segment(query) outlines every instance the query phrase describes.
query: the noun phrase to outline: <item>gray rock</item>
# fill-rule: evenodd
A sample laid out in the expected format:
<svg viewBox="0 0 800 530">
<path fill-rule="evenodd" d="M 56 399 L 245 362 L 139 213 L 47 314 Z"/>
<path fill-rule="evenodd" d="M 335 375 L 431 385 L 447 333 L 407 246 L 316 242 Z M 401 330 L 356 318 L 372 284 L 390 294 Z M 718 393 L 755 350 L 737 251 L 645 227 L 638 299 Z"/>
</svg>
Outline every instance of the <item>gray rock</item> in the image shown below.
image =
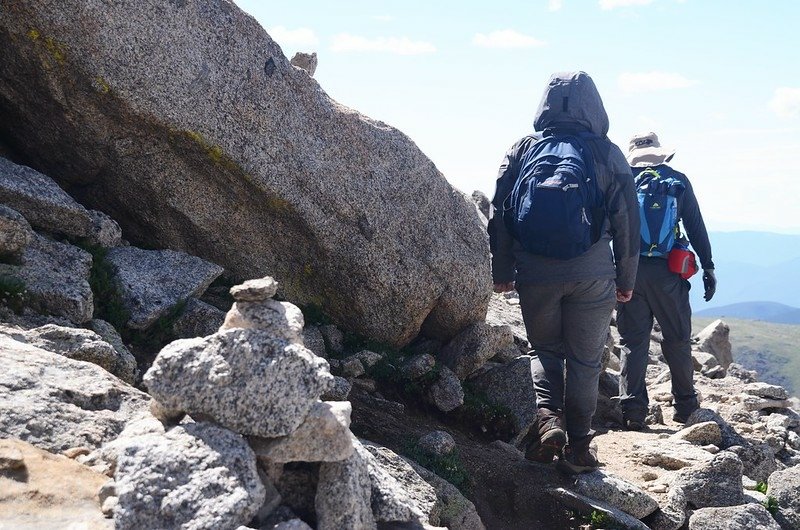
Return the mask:
<svg viewBox="0 0 800 530">
<path fill-rule="evenodd" d="M 182 312 L 175 320 L 172 325 L 172 332 L 176 338 L 191 338 L 208 336 L 217 332 L 224 322 L 225 316 L 224 312 L 213 306 L 195 298 L 189 298 Z"/>
<path fill-rule="evenodd" d="M 708 462 L 694 467 L 681 470 L 672 482 L 672 490 L 680 489 L 685 496 L 687 504 L 694 508 L 729 506 L 743 504 L 742 463 L 738 456 L 728 451 L 721 451 Z"/>
<path fill-rule="evenodd" d="M 360 452 L 368 465 L 371 484 L 372 511 L 376 522 L 413 522 L 421 524 L 438 524 L 440 508 L 435 489 L 418 474 L 408 462 L 389 449 L 363 440 L 363 443 L 356 445 L 356 450 Z"/>
<path fill-rule="evenodd" d="M 265 489 L 257 473 L 255 456 L 241 436 L 210 424 L 192 423 L 174 427 L 163 434 L 151 433 L 128 439 L 125 449 L 120 453 L 115 473 L 116 489 L 119 502 L 114 514 L 115 527 L 119 530 L 149 528 L 198 528 L 235 529 L 251 520 L 265 501 Z"/>
<path fill-rule="evenodd" d="M 320 330 L 323 336 L 327 350 L 337 354 L 344 352 L 344 333 L 334 325 L 330 324 L 320 326 Z"/>
<path fill-rule="evenodd" d="M 753 412 L 760 411 L 766 409 L 785 409 L 791 406 L 791 400 L 779 400 L 759 397 L 742 394 L 744 395 L 736 396 L 737 400 L 745 410 Z"/>
<path fill-rule="evenodd" d="M 354 357 L 350 357 L 343 360 L 341 370 L 343 376 L 350 378 L 356 378 L 361 376 L 365 374 L 364 364 L 358 359 Z"/>
<path fill-rule="evenodd" d="M 685 424 L 688 427 L 700 423 L 711 421 L 715 422 L 720 427 L 721 439 L 721 443 L 720 448 L 725 449 L 735 445 L 749 445 L 747 441 L 740 435 L 736 432 L 734 428 L 717 413 L 708 408 L 699 408 L 690 415 Z"/>
<path fill-rule="evenodd" d="M 102 212 L 95 210 L 89 210 L 92 224 L 90 233 L 87 238 L 88 243 L 105 248 L 110 248 L 122 245 L 122 231 L 118 223 L 109 216 Z"/>
<path fill-rule="evenodd" d="M 118 365 L 119 377 L 125 381 L 132 384 L 139 379 L 139 372 L 136 359 L 126 346 L 117 330 L 109 323 L 100 319 L 94 319 L 87 323 L 87 327 L 99 335 L 103 340 L 111 345 L 117 353 L 120 362 Z"/>
<path fill-rule="evenodd" d="M 744 367 L 737 363 L 731 363 L 728 367 L 726 372 L 727 376 L 733 378 L 737 379 L 746 383 L 751 383 L 756 382 L 757 378 L 757 372 L 750 370 L 746 370 Z"/>
<path fill-rule="evenodd" d="M 25 147 L 25 156 L 57 178 L 91 208 L 103 210 L 120 223 L 128 239 L 157 241 L 164 248 L 176 248 L 219 264 L 236 277 L 253 278 L 268 271 L 281 282 L 285 298 L 301 306 L 316 302 L 338 326 L 382 343 L 401 347 L 421 332 L 446 341 L 470 323 L 483 320 L 491 290 L 488 239 L 475 207 L 447 181 L 410 138 L 387 124 L 369 118 L 332 100 L 307 72 L 294 68 L 258 22 L 231 2 L 194 3 L 145 0 L 131 4 L 112 3 L 97 11 L 90 0 L 66 0 L 53 10 L 33 0 L 24 0 L 19 9 L 4 14 L 0 26 L 6 44 L 0 62 L 0 115 L 15 117 L 0 124 L 0 136 Z M 153 61 L 152 50 L 170 50 Z M 169 22 L 167 27 L 152 23 L 155 18 Z"/>
<path fill-rule="evenodd" d="M 56 453 L 75 447 L 95 449 L 117 437 L 126 424 L 147 413 L 149 396 L 129 386 L 96 365 L 70 359 L 15 340 L 5 335 L 0 335 L 0 437 L 15 437 L 46 450 Z"/>
<path fill-rule="evenodd" d="M 351 356 L 361 361 L 365 369 L 366 368 L 371 368 L 382 360 L 386 355 L 368 350 L 360 350 Z"/>
<path fill-rule="evenodd" d="M 555 488 L 547 492 L 568 508 L 584 515 L 590 515 L 598 512 L 603 514 L 613 522 L 614 528 L 622 528 L 628 530 L 651 530 L 648 526 L 634 517 L 608 504 L 568 490 L 563 488 Z"/>
<path fill-rule="evenodd" d="M 243 434 L 267 437 L 285 436 L 295 430 L 301 423 L 321 394 L 330 388 L 333 380 L 325 360 L 314 355 L 299 344 L 289 344 L 273 337 L 268 332 L 252 329 L 232 329 L 203 338 L 177 340 L 162 349 L 144 378 L 150 394 L 167 408 L 185 411 L 195 417 L 207 417 L 224 426 Z"/>
<path fill-rule="evenodd" d="M 518 300 L 516 304 L 511 304 L 504 294 L 497 293 L 493 293 L 489 303 L 486 319 L 487 324 L 495 326 L 508 326 L 511 328 L 515 345 L 520 349 L 520 353 L 527 353 L 529 349 L 526 330 Z"/>
<path fill-rule="evenodd" d="M 185 253 L 168 250 L 145 250 L 133 247 L 117 247 L 109 250 L 105 258 L 116 271 L 115 279 L 121 291 L 122 302 L 131 315 L 127 326 L 133 329 L 146 329 L 159 318 L 166 315 L 179 303 L 203 293 L 213 280 L 224 271 L 221 267 Z"/>
<path fill-rule="evenodd" d="M 271 530 L 312 530 L 312 528 L 300 519 L 295 518 L 288 521 L 284 521 L 279 523 L 271 528 Z"/>
<path fill-rule="evenodd" d="M 743 473 L 747 476 L 757 481 L 766 481 L 777 468 L 777 464 L 775 460 L 775 452 L 768 443 L 754 444 L 748 444 L 741 446 L 732 446 L 727 449 L 737 455 L 743 463 Z"/>
<path fill-rule="evenodd" d="M 128 350 L 118 351 L 98 334 L 93 331 L 86 329 L 58 326 L 50 324 L 29 330 L 24 334 L 27 342 L 32 345 L 40 348 L 75 360 L 89 362 L 97 365 L 131 385 L 136 381 L 137 369 L 136 360 Z"/>
<path fill-rule="evenodd" d="M 290 62 L 293 66 L 300 68 L 308 73 L 308 75 L 313 77 L 317 67 L 318 61 L 316 52 L 309 53 L 297 52 L 292 58 Z"/>
<path fill-rule="evenodd" d="M 345 378 L 338 376 L 333 376 L 333 383 L 331 387 L 321 395 L 321 399 L 328 401 L 346 401 L 352 389 L 352 384 Z"/>
<path fill-rule="evenodd" d="M 483 216 L 488 219 L 489 217 L 490 200 L 484 193 L 479 190 L 474 190 L 471 195 L 471 198 L 474 203 Z"/>
<path fill-rule="evenodd" d="M 400 370 L 404 378 L 412 380 L 418 379 L 429 373 L 434 369 L 436 362 L 435 358 L 431 355 L 426 353 L 421 353 L 413 356 L 408 359 L 401 365 Z"/>
<path fill-rule="evenodd" d="M 449 412 L 460 406 L 464 403 L 464 391 L 458 378 L 448 367 L 444 366 L 440 369 L 438 380 L 429 388 L 426 399 L 443 412 Z"/>
<path fill-rule="evenodd" d="M 672 439 L 684 440 L 697 445 L 707 445 L 711 444 L 717 446 L 721 445 L 722 441 L 720 428 L 718 424 L 712 421 L 697 423 L 689 426 L 672 435 Z"/>
<path fill-rule="evenodd" d="M 63 317 L 76 324 L 82 324 L 91 319 L 94 310 L 92 293 L 88 280 L 93 259 L 90 254 L 74 246 L 57 242 L 36 234 L 22 254 L 20 266 L 0 264 L 0 276 L 5 274 L 17 277 L 24 282 L 26 292 L 24 296 L 26 306 L 39 313 Z"/>
<path fill-rule="evenodd" d="M 645 419 L 645 423 L 648 425 L 664 425 L 664 421 L 663 410 L 660 404 L 655 403 L 649 405 L 648 409 L 648 413 Z"/>
<path fill-rule="evenodd" d="M 22 452 L 12 444 L 10 440 L 6 440 L 0 439 L 0 474 L 7 471 L 12 471 L 24 468 L 25 466 L 25 461 Z"/>
<path fill-rule="evenodd" d="M 582 474 L 577 477 L 575 485 L 578 493 L 603 502 L 636 518 L 641 519 L 655 512 L 659 507 L 658 502 L 643 490 L 634 484 L 620 478 L 605 474 L 601 470 L 590 473 Z"/>
<path fill-rule="evenodd" d="M 341 462 L 321 463 L 315 503 L 318 530 L 338 530 L 346 528 L 359 529 L 376 529 L 371 506 L 371 483 L 368 465 L 362 451 L 357 449 L 348 459 Z"/>
<path fill-rule="evenodd" d="M 781 530 L 781 528 L 769 512 L 760 504 L 751 503 L 738 506 L 716 508 L 712 507 L 696 510 L 689 518 L 689 530 Z"/>
<path fill-rule="evenodd" d="M 484 525 L 473 503 L 466 498 L 461 493 L 454 485 L 425 468 L 412 461 L 406 460 L 418 474 L 435 489 L 438 502 L 440 506 L 439 511 L 438 524 L 453 530 L 484 530 Z"/>
<path fill-rule="evenodd" d="M 276 338 L 284 339 L 289 342 L 302 344 L 304 320 L 301 310 L 296 306 L 288 302 L 281 302 L 269 299 L 264 301 L 256 302 L 238 301 L 234 303 L 231 309 L 226 315 L 223 325 L 220 327 L 220 331 L 239 328 L 244 329 L 258 329 L 269 333 Z"/>
<path fill-rule="evenodd" d="M 716 357 L 712 354 L 707 352 L 694 350 L 692 353 L 693 366 L 695 371 L 699 371 L 704 373 L 720 365 Z"/>
<path fill-rule="evenodd" d="M 51 232 L 78 237 L 88 236 L 91 232 L 91 218 L 89 212 L 65 192 L 49 177 L 29 167 L 16 164 L 0 156 L 0 202 L 22 214 L 32 226 Z"/>
<path fill-rule="evenodd" d="M 261 302 L 270 299 L 277 293 L 278 288 L 278 284 L 272 277 L 268 276 L 263 278 L 251 279 L 246 281 L 242 284 L 231 287 L 230 293 L 236 301 L 247 302 Z"/>
<path fill-rule="evenodd" d="M 478 322 L 466 328 L 444 347 L 439 354 L 440 361 L 451 369 L 456 375 L 462 381 L 481 367 L 499 351 L 506 349 L 513 344 L 513 335 L 510 327 L 502 325 L 496 326 L 482 322 Z"/>
<path fill-rule="evenodd" d="M 711 460 L 712 455 L 706 451 L 688 442 L 682 441 L 655 439 L 657 440 L 645 440 L 633 444 L 632 451 L 632 457 L 646 465 L 663 468 L 669 470 L 676 470 L 696 465 Z"/>
<path fill-rule="evenodd" d="M 249 442 L 256 455 L 274 462 L 282 463 L 299 461 L 312 462 L 331 462 L 344 460 L 352 455 L 353 449 L 349 428 L 352 405 L 345 400 L 335 402 L 319 402 L 314 404 L 300 426 L 287 436 L 274 439 L 265 439 L 257 437 L 250 437 Z"/>
<path fill-rule="evenodd" d="M 432 431 L 418 439 L 418 445 L 420 449 L 429 454 L 436 457 L 441 457 L 451 454 L 455 448 L 455 441 L 449 433 L 437 430 Z"/>
<path fill-rule="evenodd" d="M 775 400 L 785 400 L 789 398 L 787 390 L 781 386 L 760 382 L 755 382 L 745 385 L 742 389 L 743 393 L 755 396 Z"/>
<path fill-rule="evenodd" d="M 537 414 L 536 395 L 533 385 L 531 369 L 532 356 L 522 356 L 511 362 L 492 369 L 474 378 L 472 382 L 476 388 L 485 394 L 487 399 L 493 404 L 505 407 L 510 410 L 514 421 L 515 436 L 511 443 L 516 443 L 524 437 L 535 423 Z"/>
<path fill-rule="evenodd" d="M 708 352 L 714 356 L 722 367 L 727 369 L 733 361 L 731 345 L 729 337 L 730 333 L 730 329 L 728 325 L 719 319 L 710 324 L 705 328 L 694 338 L 700 351 Z"/>
<path fill-rule="evenodd" d="M 283 465 L 279 475 L 272 479 L 276 488 L 279 492 L 284 506 L 280 506 L 268 517 L 268 521 L 273 521 L 275 525 L 282 520 L 288 520 L 295 517 L 299 517 L 312 524 L 316 524 L 315 499 L 319 478 L 320 463 L 292 463 Z"/>
<path fill-rule="evenodd" d="M 800 529 L 800 497 L 798 493 L 800 490 L 800 464 L 780 471 L 774 472 L 769 478 L 767 491 L 766 493 L 768 497 L 773 497 L 777 503 L 778 509 L 774 515 L 776 520 L 783 529 L 787 529 L 796 530 Z"/>
<path fill-rule="evenodd" d="M 320 329 L 318 326 L 305 326 L 303 333 L 303 344 L 316 355 L 324 358 L 328 358 L 324 338 Z"/>
<path fill-rule="evenodd" d="M 19 212 L 1 204 L 0 205 L 0 258 L 7 260 L 8 259 L 17 260 L 33 238 L 34 234 L 32 229 L 27 221 Z"/>
</svg>

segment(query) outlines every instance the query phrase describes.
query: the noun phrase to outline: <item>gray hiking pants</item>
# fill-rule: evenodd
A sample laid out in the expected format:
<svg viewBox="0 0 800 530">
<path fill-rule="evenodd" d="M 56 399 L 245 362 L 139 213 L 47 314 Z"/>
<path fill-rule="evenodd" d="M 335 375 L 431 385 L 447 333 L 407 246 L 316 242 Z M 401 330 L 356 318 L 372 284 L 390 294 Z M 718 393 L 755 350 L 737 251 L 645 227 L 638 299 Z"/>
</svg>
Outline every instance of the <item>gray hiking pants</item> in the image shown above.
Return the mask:
<svg viewBox="0 0 800 530">
<path fill-rule="evenodd" d="M 547 284 L 526 283 L 516 284 L 529 341 L 533 349 L 532 372 L 538 407 L 553 410 L 564 410 L 568 440 L 576 441 L 584 438 L 591 433 L 591 420 L 596 408 L 603 347 L 606 341 L 611 315 L 615 302 L 615 281 L 610 279 Z"/>
<path fill-rule="evenodd" d="M 661 350 L 670 370 L 676 415 L 687 416 L 698 407 L 697 397 L 693 383 L 693 362 L 691 354 L 691 309 L 689 301 L 690 283 L 678 275 L 669 271 L 666 258 L 641 258 L 632 301 L 617 306 L 617 322 L 623 345 L 628 348 L 629 353 L 623 352 L 621 359 L 620 400 L 625 418 L 643 421 L 647 413 L 649 402 L 645 380 L 645 376 L 649 358 L 650 339 L 654 316 L 660 325 L 663 336 Z"/>
</svg>

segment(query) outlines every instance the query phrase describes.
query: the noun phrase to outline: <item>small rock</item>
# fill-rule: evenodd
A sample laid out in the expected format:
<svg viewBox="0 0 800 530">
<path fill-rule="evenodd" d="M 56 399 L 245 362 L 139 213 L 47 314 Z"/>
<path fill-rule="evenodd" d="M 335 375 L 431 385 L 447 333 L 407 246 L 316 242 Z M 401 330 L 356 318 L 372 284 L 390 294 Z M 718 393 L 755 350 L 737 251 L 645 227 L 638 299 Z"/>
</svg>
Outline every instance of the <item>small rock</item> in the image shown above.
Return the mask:
<svg viewBox="0 0 800 530">
<path fill-rule="evenodd" d="M 8 441 L 0 440 L 0 472 L 7 471 L 11 471 L 24 468 L 25 464 L 22 452 L 17 448 L 12 445 Z"/>
<path fill-rule="evenodd" d="M 204 337 L 216 333 L 223 324 L 225 317 L 225 313 L 217 308 L 196 298 L 189 298 L 183 310 L 173 324 L 172 329 L 175 338 L 187 338 Z"/>
<path fill-rule="evenodd" d="M 326 348 L 324 338 L 320 329 L 318 326 L 305 326 L 303 333 L 303 344 L 316 355 L 324 358 L 328 357 Z"/>
<path fill-rule="evenodd" d="M 73 447 L 62 451 L 62 454 L 68 458 L 72 459 L 76 459 L 80 456 L 87 455 L 91 453 L 91 449 L 87 447 Z"/>
<path fill-rule="evenodd" d="M 352 385 L 366 392 L 371 393 L 376 393 L 378 389 L 378 385 L 374 379 L 357 378 L 352 380 Z"/>
<path fill-rule="evenodd" d="M 0 258 L 17 260 L 34 237 L 33 231 L 26 219 L 18 212 L 6 206 L 0 204 Z"/>
<path fill-rule="evenodd" d="M 342 367 L 341 369 L 343 376 L 350 378 L 356 378 L 364 374 L 365 370 L 363 364 L 358 358 L 350 357 L 342 361 Z"/>
<path fill-rule="evenodd" d="M 336 354 L 341 354 L 344 350 L 344 336 L 341 330 L 332 324 L 320 326 L 320 330 L 323 336 L 327 350 Z"/>
<path fill-rule="evenodd" d="M 731 344 L 729 339 L 730 331 L 729 326 L 722 321 L 718 319 L 702 330 L 695 338 L 699 350 L 710 353 L 714 356 L 723 368 L 727 368 L 733 361 Z"/>
<path fill-rule="evenodd" d="M 638 519 L 645 517 L 658 509 L 658 502 L 637 486 L 620 478 L 608 475 L 601 471 L 593 472 L 579 475 L 576 479 L 576 487 L 578 492 L 586 496 L 606 503 Z"/>
<path fill-rule="evenodd" d="M 375 365 L 382 360 L 385 356 L 384 354 L 378 353 L 368 350 L 362 350 L 352 355 L 352 357 L 356 358 L 361 361 L 362 365 L 366 368 L 369 368 Z"/>
<path fill-rule="evenodd" d="M 271 277 L 268 276 L 263 278 L 247 280 L 242 284 L 234 286 L 230 289 L 230 293 L 236 301 L 249 302 L 261 302 L 272 298 L 277 293 L 278 283 Z"/>
<path fill-rule="evenodd" d="M 309 76 L 313 77 L 314 74 L 317 67 L 318 61 L 316 52 L 309 53 L 297 52 L 292 58 L 290 62 L 293 66 L 297 67 L 307 72 Z"/>
<path fill-rule="evenodd" d="M 731 506 L 741 504 L 743 500 L 742 473 L 742 463 L 738 456 L 728 451 L 722 451 L 713 457 L 709 462 L 680 471 L 673 481 L 672 489 L 681 489 L 689 505 L 697 508 L 708 507 Z"/>
<path fill-rule="evenodd" d="M 645 425 L 664 425 L 664 419 L 663 410 L 661 405 L 657 403 L 649 404 L 648 410 L 648 414 L 645 418 Z"/>
<path fill-rule="evenodd" d="M 721 435 L 721 441 L 720 448 L 724 449 L 736 445 L 747 445 L 746 440 L 740 435 L 736 431 L 733 427 L 718 414 L 710 409 L 706 408 L 699 408 L 690 415 L 685 424 L 688 427 L 695 424 L 711 421 L 715 422 L 719 426 Z"/>
<path fill-rule="evenodd" d="M 672 435 L 672 439 L 683 440 L 699 445 L 707 445 L 711 444 L 718 446 L 722 443 L 720 427 L 712 420 L 707 422 L 697 423 L 683 429 Z"/>
<path fill-rule="evenodd" d="M 110 496 L 101 502 L 101 511 L 106 518 L 113 518 L 115 510 L 119 504 L 119 498 L 115 496 Z"/>
<path fill-rule="evenodd" d="M 104 248 L 110 248 L 120 246 L 122 239 L 122 231 L 118 223 L 109 216 L 100 211 L 94 210 L 89 210 L 89 214 L 91 218 L 91 231 L 87 238 L 89 243 Z"/>
<path fill-rule="evenodd" d="M 460 380 L 464 380 L 477 370 L 498 352 L 514 345 L 513 332 L 509 326 L 502 325 L 494 326 L 481 321 L 468 327 L 448 343 L 441 351 L 439 355 L 440 360 L 453 371 Z"/>
<path fill-rule="evenodd" d="M 432 355 L 425 353 L 424 353 L 411 356 L 407 361 L 402 364 L 400 369 L 403 376 L 408 379 L 413 380 L 419 379 L 434 369 L 436 361 Z"/>
<path fill-rule="evenodd" d="M 302 311 L 294 304 L 268 299 L 260 302 L 236 301 L 226 315 L 220 331 L 232 329 L 256 329 L 270 334 L 276 339 L 282 339 L 292 343 L 302 344 L 303 330 L 304 323 Z"/>
<path fill-rule="evenodd" d="M 438 380 L 429 388 L 427 396 L 428 401 L 443 412 L 449 412 L 464 404 L 464 392 L 458 377 L 447 367 L 443 366 L 440 371 Z"/>
<path fill-rule="evenodd" d="M 738 379 L 746 383 L 751 383 L 756 382 L 757 378 L 757 372 L 750 370 L 745 369 L 743 366 L 737 363 L 731 363 L 728 367 L 726 373 L 727 377 L 734 378 Z"/>
<path fill-rule="evenodd" d="M 788 399 L 788 392 L 781 386 L 760 382 L 748 383 L 743 387 L 742 391 L 747 394 L 759 397 L 775 400 L 784 400 Z"/>
<path fill-rule="evenodd" d="M 338 376 L 333 376 L 333 384 L 331 388 L 322 394 L 320 398 L 324 401 L 346 401 L 352 388 L 352 384 L 345 378 Z"/>
<path fill-rule="evenodd" d="M 439 457 L 449 455 L 455 448 L 455 441 L 449 433 L 437 430 L 429 433 L 420 438 L 418 442 L 418 445 L 420 449 L 433 456 Z"/>
</svg>

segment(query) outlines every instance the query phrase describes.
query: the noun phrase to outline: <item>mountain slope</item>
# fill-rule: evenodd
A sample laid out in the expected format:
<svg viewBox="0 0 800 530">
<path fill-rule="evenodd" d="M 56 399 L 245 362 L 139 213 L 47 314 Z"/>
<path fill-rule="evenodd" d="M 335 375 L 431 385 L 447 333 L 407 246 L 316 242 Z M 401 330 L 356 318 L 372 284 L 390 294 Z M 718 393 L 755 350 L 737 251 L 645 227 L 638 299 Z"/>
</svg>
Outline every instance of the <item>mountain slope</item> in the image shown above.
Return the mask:
<svg viewBox="0 0 800 530">
<path fill-rule="evenodd" d="M 775 323 L 800 324 L 800 308 L 797 308 L 774 302 L 743 302 L 734 304 L 695 311 L 695 316 L 702 317 L 722 317 L 762 321 Z"/>
</svg>

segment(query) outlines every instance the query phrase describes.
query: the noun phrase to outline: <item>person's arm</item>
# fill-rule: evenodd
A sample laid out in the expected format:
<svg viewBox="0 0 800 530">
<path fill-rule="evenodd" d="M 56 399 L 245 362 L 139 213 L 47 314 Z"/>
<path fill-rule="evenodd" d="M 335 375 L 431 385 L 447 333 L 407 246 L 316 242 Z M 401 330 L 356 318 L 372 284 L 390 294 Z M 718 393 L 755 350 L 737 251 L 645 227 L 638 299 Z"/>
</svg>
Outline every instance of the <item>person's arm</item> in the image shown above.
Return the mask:
<svg viewBox="0 0 800 530">
<path fill-rule="evenodd" d="M 714 269 L 711 247 L 706 227 L 704 223 L 697 199 L 691 184 L 688 179 L 683 179 L 686 187 L 682 194 L 679 201 L 679 213 L 685 230 L 692 247 L 698 255 L 701 265 L 704 270 L 709 269 Z"/>
<path fill-rule="evenodd" d="M 496 182 L 495 193 L 490 206 L 490 216 L 487 229 L 489 234 L 490 244 L 492 275 L 496 292 L 512 291 L 515 274 L 515 258 L 513 252 L 513 239 L 503 220 L 503 203 L 513 187 L 517 176 L 517 161 L 520 153 L 526 143 L 524 139 L 512 146 L 506 154 L 500 167 Z"/>
<path fill-rule="evenodd" d="M 613 146 L 609 153 L 609 169 L 612 173 L 611 182 L 606 194 L 606 204 L 610 225 L 610 231 L 612 238 L 612 246 L 616 268 L 616 280 L 618 300 L 624 302 L 629 300 L 634 288 L 639 260 L 640 241 L 639 208 L 632 175 L 630 169 L 621 152 L 617 147 Z"/>
</svg>

